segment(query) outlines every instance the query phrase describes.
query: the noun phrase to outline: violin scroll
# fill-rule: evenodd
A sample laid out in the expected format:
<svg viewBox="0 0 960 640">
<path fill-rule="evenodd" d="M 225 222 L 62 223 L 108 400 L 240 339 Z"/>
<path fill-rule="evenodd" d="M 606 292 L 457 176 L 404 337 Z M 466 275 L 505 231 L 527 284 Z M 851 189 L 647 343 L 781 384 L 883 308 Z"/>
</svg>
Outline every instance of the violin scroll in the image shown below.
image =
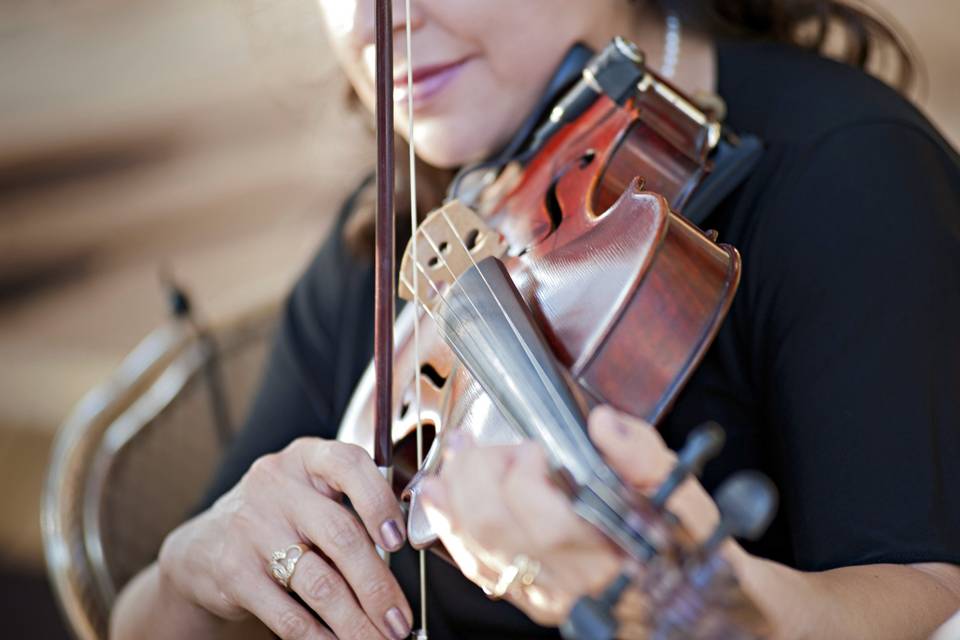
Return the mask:
<svg viewBox="0 0 960 640">
<path fill-rule="evenodd" d="M 765 475 L 751 471 L 742 471 L 732 476 L 721 485 L 716 494 L 715 501 L 720 511 L 720 521 L 708 540 L 678 567 L 654 563 L 642 589 L 649 595 L 649 625 L 653 637 L 682 639 L 694 637 L 709 640 L 752 640 L 769 635 L 768 623 L 762 613 L 743 591 L 730 565 L 720 552 L 721 543 L 729 537 L 753 540 L 759 538 L 767 528 L 776 510 L 777 493 L 771 481 Z"/>
<path fill-rule="evenodd" d="M 715 501 L 720 512 L 720 521 L 708 539 L 700 546 L 690 545 L 677 556 L 659 555 L 643 566 L 628 561 L 624 570 L 598 597 L 584 596 L 577 601 L 561 630 L 565 638 L 585 640 L 613 640 L 621 630 L 614 611 L 625 592 L 634 584 L 646 595 L 644 629 L 647 637 L 684 639 L 693 637 L 711 640 L 749 640 L 764 637 L 768 630 L 765 618 L 741 589 L 730 565 L 719 553 L 720 544 L 729 537 L 753 540 L 759 538 L 772 520 L 777 504 L 777 492 L 771 481 L 759 472 L 745 471 L 735 474 L 721 485 L 716 494 Z M 678 463 L 650 499 L 664 517 L 682 526 L 665 507 L 667 500 L 689 475 L 698 475 L 704 463 L 719 453 L 724 437 L 722 429 L 714 423 L 706 423 L 692 432 L 678 456 Z M 680 532 L 678 539 L 686 537 Z"/>
</svg>

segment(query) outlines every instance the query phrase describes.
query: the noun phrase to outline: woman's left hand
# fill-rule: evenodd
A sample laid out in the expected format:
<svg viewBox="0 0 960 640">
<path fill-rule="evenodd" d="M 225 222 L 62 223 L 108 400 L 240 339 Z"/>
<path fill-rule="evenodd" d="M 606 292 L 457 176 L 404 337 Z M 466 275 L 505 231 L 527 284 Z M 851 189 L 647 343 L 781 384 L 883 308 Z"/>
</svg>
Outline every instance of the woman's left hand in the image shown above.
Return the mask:
<svg viewBox="0 0 960 640">
<path fill-rule="evenodd" d="M 622 555 L 600 533 L 574 512 L 569 498 L 551 480 L 545 456 L 536 444 L 480 447 L 461 437 L 454 441 L 439 477 L 427 481 L 422 490 L 429 518 L 464 575 L 488 591 L 494 591 L 504 571 L 525 557 L 540 566 L 530 586 L 515 585 L 504 596 L 541 625 L 556 626 L 565 620 L 575 600 L 586 593 L 597 595 L 619 572 L 623 562 Z M 649 493 L 668 475 L 676 457 L 647 423 L 600 406 L 589 415 L 589 436 L 614 469 L 640 492 Z M 696 539 L 707 539 L 718 518 L 717 508 L 696 479 L 690 479 L 674 493 L 667 507 L 682 520 Z"/>
</svg>

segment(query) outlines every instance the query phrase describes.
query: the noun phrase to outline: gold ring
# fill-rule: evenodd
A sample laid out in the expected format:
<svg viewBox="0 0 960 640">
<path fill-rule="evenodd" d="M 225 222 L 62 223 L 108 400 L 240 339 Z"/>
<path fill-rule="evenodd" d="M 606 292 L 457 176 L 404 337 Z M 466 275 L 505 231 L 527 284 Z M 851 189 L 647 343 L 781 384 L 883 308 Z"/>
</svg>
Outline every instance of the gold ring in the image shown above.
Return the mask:
<svg viewBox="0 0 960 640">
<path fill-rule="evenodd" d="M 275 551 L 272 555 L 268 566 L 271 574 L 276 581 L 286 590 L 290 589 L 290 583 L 298 561 L 301 559 L 308 549 L 306 545 L 298 543 L 290 546 L 281 551 Z"/>
<path fill-rule="evenodd" d="M 534 583 L 541 569 L 540 563 L 523 554 L 518 554 L 504 570 L 488 595 L 493 599 L 501 599 L 515 587 L 528 588 Z"/>
</svg>

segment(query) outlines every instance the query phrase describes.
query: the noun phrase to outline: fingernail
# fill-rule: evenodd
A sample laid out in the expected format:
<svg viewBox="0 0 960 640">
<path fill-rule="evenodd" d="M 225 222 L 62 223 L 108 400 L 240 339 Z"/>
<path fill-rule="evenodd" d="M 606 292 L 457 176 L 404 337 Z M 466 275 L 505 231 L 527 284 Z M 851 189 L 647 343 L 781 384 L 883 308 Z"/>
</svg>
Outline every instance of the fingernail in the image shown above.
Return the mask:
<svg viewBox="0 0 960 640">
<path fill-rule="evenodd" d="M 612 423 L 614 428 L 618 435 L 624 437 L 629 435 L 630 429 L 629 425 L 625 422 L 617 418 Z"/>
<path fill-rule="evenodd" d="M 607 405 L 600 405 L 593 410 L 593 417 L 596 421 L 599 428 L 611 431 L 616 435 L 622 437 L 629 435 L 630 431 L 630 425 L 621 417 L 620 413 Z"/>
<path fill-rule="evenodd" d="M 404 640 L 411 634 L 411 625 L 407 621 L 403 614 L 398 608 L 394 607 L 387 612 L 384 618 L 385 623 L 395 640 Z"/>
<path fill-rule="evenodd" d="M 399 524 L 394 520 L 391 519 L 383 523 L 380 528 L 381 535 L 386 549 L 390 551 L 395 551 L 402 547 L 404 540 Z"/>
</svg>

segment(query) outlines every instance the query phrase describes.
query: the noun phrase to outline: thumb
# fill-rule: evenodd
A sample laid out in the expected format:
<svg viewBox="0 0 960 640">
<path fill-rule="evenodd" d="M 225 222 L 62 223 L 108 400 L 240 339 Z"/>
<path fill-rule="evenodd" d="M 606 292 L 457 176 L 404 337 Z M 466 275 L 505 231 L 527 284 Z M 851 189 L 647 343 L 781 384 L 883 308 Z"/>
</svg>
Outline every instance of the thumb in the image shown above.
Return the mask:
<svg viewBox="0 0 960 640">
<path fill-rule="evenodd" d="M 640 490 L 647 490 L 655 487 L 666 478 L 676 461 L 676 456 L 665 444 L 656 430 L 643 420 L 619 412 L 607 405 L 601 405 L 592 410 L 588 419 L 589 436 L 614 470 L 625 480 Z"/>
</svg>

